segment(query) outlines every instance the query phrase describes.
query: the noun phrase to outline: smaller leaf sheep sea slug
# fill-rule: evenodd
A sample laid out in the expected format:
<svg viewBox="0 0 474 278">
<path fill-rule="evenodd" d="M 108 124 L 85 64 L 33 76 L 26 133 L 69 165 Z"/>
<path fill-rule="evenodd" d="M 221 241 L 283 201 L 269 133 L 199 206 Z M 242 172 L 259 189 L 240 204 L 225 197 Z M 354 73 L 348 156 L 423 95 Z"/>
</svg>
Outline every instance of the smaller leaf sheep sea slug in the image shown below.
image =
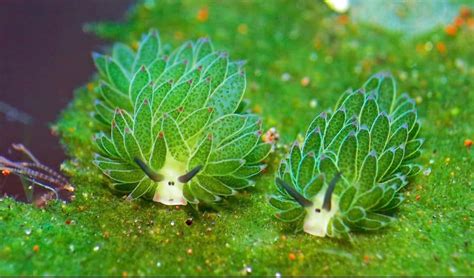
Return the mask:
<svg viewBox="0 0 474 278">
<path fill-rule="evenodd" d="M 103 130 L 94 137 L 98 150 L 94 163 L 111 179 L 111 186 L 114 190 L 127 194 L 132 199 L 143 197 L 168 205 L 181 205 L 202 201 L 211 202 L 219 200 L 221 196 L 233 195 L 238 190 L 255 184 L 250 178 L 260 173 L 266 167 L 261 161 L 271 152 L 272 146 L 261 141 L 261 120 L 255 115 L 243 112 L 241 101 L 247 84 L 241 62 L 231 61 L 225 52 L 214 50 L 209 39 L 200 39 L 196 42 L 186 42 L 175 50 L 169 51 L 169 47 L 162 45 L 158 33 L 153 30 L 140 41 L 137 53 L 124 44 L 118 43 L 113 46 L 111 56 L 97 54 L 93 55 L 99 78 L 99 96 L 95 105 L 96 117 L 103 125 Z"/>
<path fill-rule="evenodd" d="M 269 203 L 278 210 L 276 217 L 283 221 L 290 222 L 297 221 L 306 233 L 318 236 L 343 236 L 353 230 L 377 230 L 389 224 L 393 219 L 389 213 L 403 202 L 403 197 L 400 191 L 407 183 L 407 178 L 416 175 L 422 168 L 412 161 L 419 156 L 423 139 L 417 139 L 420 128 L 414 101 L 406 94 L 397 97 L 395 80 L 388 73 L 380 73 L 371 77 L 361 89 L 355 91 L 349 90 L 342 95 L 333 112 L 323 112 L 313 120 L 308 128 L 302 145 L 295 141 L 288 156 L 281 162 L 276 179 L 278 193 L 270 197 Z"/>
</svg>

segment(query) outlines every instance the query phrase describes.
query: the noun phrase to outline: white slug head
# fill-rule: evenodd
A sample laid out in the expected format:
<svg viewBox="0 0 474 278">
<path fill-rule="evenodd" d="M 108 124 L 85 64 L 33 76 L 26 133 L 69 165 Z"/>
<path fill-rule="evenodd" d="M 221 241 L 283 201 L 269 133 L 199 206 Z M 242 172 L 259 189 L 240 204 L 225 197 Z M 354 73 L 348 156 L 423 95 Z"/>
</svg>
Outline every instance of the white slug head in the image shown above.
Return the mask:
<svg viewBox="0 0 474 278">
<path fill-rule="evenodd" d="M 203 166 L 198 166 L 194 168 L 186 173 L 186 165 L 176 160 L 171 155 L 167 155 L 165 164 L 161 170 L 157 173 L 151 169 L 142 161 L 138 159 L 135 159 L 136 162 L 149 178 L 158 184 L 153 199 L 155 202 L 159 202 L 166 205 L 186 205 L 187 203 L 183 193 L 183 186 L 199 173 Z"/>
<path fill-rule="evenodd" d="M 338 172 L 329 183 L 325 190 L 320 190 L 318 194 L 311 200 L 307 199 L 296 190 L 281 179 L 277 179 L 277 183 L 287 191 L 290 196 L 306 210 L 306 215 L 304 221 L 304 231 L 315 236 L 325 237 L 327 235 L 328 227 L 331 219 L 339 211 L 338 203 L 338 199 L 335 195 L 333 198 L 334 187 L 342 175 Z"/>
<path fill-rule="evenodd" d="M 311 206 L 306 208 L 306 214 L 303 227 L 305 232 L 315 236 L 324 237 L 327 235 L 328 226 L 331 219 L 339 210 L 338 201 L 339 198 L 337 196 L 333 196 L 331 200 L 330 210 L 323 208 L 325 194 L 327 191 L 322 190 L 313 198 Z"/>
</svg>

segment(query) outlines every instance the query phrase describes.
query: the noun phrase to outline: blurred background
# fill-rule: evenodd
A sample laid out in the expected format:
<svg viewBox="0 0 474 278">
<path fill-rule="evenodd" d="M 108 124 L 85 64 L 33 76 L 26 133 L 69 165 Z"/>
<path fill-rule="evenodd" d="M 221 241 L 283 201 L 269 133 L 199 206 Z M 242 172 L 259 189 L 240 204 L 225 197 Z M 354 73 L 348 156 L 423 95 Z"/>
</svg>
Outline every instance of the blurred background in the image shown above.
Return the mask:
<svg viewBox="0 0 474 278">
<path fill-rule="evenodd" d="M 1 44 L 0 59 L 0 154 L 17 159 L 10 147 L 12 143 L 23 143 L 45 164 L 56 169 L 65 158 L 65 154 L 59 143 L 59 139 L 51 132 L 49 125 L 57 120 L 61 110 L 65 108 L 73 96 L 74 89 L 87 82 L 94 70 L 90 53 L 105 44 L 95 36 L 83 32 L 83 25 L 87 22 L 103 20 L 120 20 L 133 1 L 129 0 L 82 0 L 78 1 L 48 0 L 37 1 L 25 0 L 0 0 L 0 40 Z M 12 175 L 6 177 L 0 176 L 0 194 L 7 194 L 22 199 L 23 190 L 19 179 Z"/>
</svg>

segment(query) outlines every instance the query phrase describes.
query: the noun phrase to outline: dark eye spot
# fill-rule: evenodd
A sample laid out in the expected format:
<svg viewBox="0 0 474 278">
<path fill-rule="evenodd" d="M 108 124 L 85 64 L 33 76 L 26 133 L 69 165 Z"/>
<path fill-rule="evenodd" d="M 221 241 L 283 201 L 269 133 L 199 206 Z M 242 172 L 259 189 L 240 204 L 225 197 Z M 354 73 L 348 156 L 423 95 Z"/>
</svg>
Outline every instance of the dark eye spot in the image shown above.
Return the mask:
<svg viewBox="0 0 474 278">
<path fill-rule="evenodd" d="M 317 208 L 315 210 L 316 213 L 320 213 L 321 211 L 321 209 Z"/>
</svg>

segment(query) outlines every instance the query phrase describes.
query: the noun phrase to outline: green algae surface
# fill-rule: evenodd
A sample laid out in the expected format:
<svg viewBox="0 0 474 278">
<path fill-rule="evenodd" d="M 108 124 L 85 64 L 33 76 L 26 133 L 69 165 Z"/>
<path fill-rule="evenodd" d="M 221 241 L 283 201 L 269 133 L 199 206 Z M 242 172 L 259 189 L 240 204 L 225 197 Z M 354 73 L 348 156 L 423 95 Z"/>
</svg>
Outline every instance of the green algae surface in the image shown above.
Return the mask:
<svg viewBox="0 0 474 278">
<path fill-rule="evenodd" d="M 252 111 L 263 115 L 265 128 L 275 127 L 280 134 L 280 147 L 268 160 L 269 170 L 257 179 L 256 186 L 211 207 L 169 207 L 143 200 L 129 202 L 109 190 L 106 179 L 92 163 L 94 150 L 91 139 L 98 126 L 91 116 L 95 95 L 93 91 L 94 82 L 77 90 L 75 97 L 55 125 L 70 159 L 62 167 L 76 187 L 76 200 L 68 204 L 52 203 L 42 210 L 7 198 L 0 200 L 0 275 L 184 275 L 376 275 L 472 275 L 474 257 L 472 249 L 473 183 L 472 167 L 474 154 L 464 145 L 464 140 L 474 137 L 474 68 L 472 64 L 474 60 L 474 31 L 467 26 L 460 27 L 454 36 L 446 34 L 442 26 L 429 33 L 409 38 L 374 26 L 356 23 L 331 11 L 322 3 L 315 1 L 274 1 L 271 5 L 264 1 L 158 1 L 145 1 L 133 8 L 124 23 L 105 23 L 88 25 L 86 29 L 94 32 L 101 37 L 134 45 L 142 34 L 152 27 L 157 28 L 164 40 L 176 46 L 186 40 L 207 36 L 211 37 L 216 48 L 229 50 L 230 56 L 246 60 L 248 86 L 245 97 L 251 100 Z M 397 79 L 400 93 L 405 91 L 416 100 L 422 125 L 421 136 L 427 139 L 419 162 L 424 166 L 424 173 L 412 179 L 404 193 L 406 200 L 397 212 L 397 221 L 387 228 L 375 233 L 355 233 L 351 241 L 316 237 L 295 231 L 295 226 L 279 222 L 273 217 L 274 211 L 267 203 L 267 195 L 274 191 L 273 174 L 285 149 L 297 135 L 302 133 L 315 115 L 333 106 L 343 91 L 350 87 L 357 88 L 374 72 L 390 70 Z"/>
</svg>

